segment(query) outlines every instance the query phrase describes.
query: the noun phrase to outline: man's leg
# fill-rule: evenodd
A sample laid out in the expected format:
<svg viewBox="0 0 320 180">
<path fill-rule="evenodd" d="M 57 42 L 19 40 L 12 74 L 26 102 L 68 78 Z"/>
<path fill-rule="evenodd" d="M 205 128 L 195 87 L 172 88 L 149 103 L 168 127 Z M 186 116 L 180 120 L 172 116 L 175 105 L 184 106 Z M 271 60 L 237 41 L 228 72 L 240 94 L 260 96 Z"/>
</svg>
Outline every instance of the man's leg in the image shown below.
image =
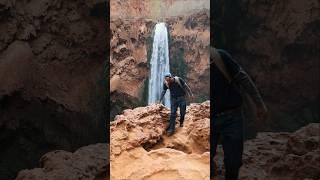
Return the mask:
<svg viewBox="0 0 320 180">
<path fill-rule="evenodd" d="M 242 118 L 241 114 L 236 113 L 232 115 L 224 122 L 223 127 L 222 137 L 223 142 L 222 142 L 224 153 L 224 161 L 226 173 L 225 174 L 225 179 L 228 180 L 237 180 L 238 178 L 239 170 L 242 164 L 243 142 L 243 131 Z"/>
<path fill-rule="evenodd" d="M 175 130 L 175 122 L 176 118 L 177 104 L 177 100 L 173 98 L 171 98 L 171 108 L 170 117 L 169 126 L 168 133 L 173 133 Z"/>
<path fill-rule="evenodd" d="M 179 103 L 180 113 L 180 127 L 183 127 L 184 120 L 186 111 L 186 99 L 184 98 L 183 97 Z"/>
</svg>

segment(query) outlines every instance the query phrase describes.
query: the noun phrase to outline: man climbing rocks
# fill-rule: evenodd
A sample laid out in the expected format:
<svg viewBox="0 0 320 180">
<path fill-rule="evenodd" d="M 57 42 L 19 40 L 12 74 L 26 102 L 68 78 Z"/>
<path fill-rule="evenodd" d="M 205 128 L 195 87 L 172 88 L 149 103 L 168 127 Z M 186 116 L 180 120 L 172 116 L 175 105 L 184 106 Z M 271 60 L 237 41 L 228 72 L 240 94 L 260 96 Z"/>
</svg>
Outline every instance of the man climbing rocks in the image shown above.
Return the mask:
<svg viewBox="0 0 320 180">
<path fill-rule="evenodd" d="M 175 124 L 177 108 L 179 107 L 180 109 L 180 127 L 183 127 L 184 119 L 186 111 L 186 93 L 187 93 L 192 97 L 194 96 L 193 95 L 190 88 L 189 87 L 182 78 L 175 76 L 174 78 L 170 73 L 166 73 L 165 76 L 164 84 L 163 85 L 163 89 L 159 103 L 162 101 L 167 89 L 171 90 L 170 91 L 170 95 L 171 109 L 169 125 L 168 130 L 167 132 L 169 136 L 173 134 L 174 134 L 175 128 Z"/>
<path fill-rule="evenodd" d="M 210 58 L 213 63 L 211 71 L 211 82 L 212 88 L 211 92 L 212 102 L 211 120 L 210 129 L 211 141 L 210 146 L 211 164 L 214 169 L 211 169 L 211 177 L 213 180 L 215 167 L 214 166 L 213 159 L 216 153 L 219 138 L 221 137 L 224 154 L 225 176 L 226 180 L 238 180 L 239 169 L 242 164 L 243 142 L 243 120 L 241 108 L 245 101 L 244 93 L 248 94 L 254 102 L 257 108 L 257 118 L 262 118 L 267 111 L 266 107 L 256 87 L 251 79 L 245 71 L 234 60 L 230 54 L 223 50 L 211 47 L 210 52 Z"/>
</svg>

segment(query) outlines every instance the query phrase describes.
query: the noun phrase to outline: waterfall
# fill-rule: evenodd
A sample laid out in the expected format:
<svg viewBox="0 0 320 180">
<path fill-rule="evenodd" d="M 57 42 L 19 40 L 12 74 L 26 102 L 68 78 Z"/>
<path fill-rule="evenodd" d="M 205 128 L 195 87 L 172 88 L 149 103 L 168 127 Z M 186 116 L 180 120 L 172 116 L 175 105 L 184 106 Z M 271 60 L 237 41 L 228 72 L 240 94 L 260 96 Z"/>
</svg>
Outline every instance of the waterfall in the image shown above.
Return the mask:
<svg viewBox="0 0 320 180">
<path fill-rule="evenodd" d="M 166 72 L 170 72 L 169 65 L 169 61 L 168 38 L 168 34 L 167 29 L 165 23 L 161 22 L 163 23 L 160 23 L 156 24 L 154 32 L 152 55 L 150 62 L 151 67 L 149 80 L 148 91 L 148 104 L 154 103 L 158 101 L 160 99 L 161 93 L 163 89 L 164 75 Z M 170 108 L 170 93 L 168 89 L 163 100 L 165 106 L 169 108 Z"/>
</svg>

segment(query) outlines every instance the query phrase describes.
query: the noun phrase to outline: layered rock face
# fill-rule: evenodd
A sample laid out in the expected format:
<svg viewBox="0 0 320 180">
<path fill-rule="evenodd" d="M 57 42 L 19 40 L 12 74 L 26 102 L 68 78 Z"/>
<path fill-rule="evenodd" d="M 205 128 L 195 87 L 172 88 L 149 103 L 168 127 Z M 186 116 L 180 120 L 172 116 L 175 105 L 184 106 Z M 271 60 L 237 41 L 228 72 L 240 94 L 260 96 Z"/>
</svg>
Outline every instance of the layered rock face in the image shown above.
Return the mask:
<svg viewBox="0 0 320 180">
<path fill-rule="evenodd" d="M 274 1 L 263 2 L 252 0 L 241 0 L 236 2 L 229 0 L 219 0 L 214 2 L 212 13 L 212 35 L 211 43 L 217 47 L 227 49 L 251 75 L 260 89 L 270 111 L 270 118 L 265 125 L 259 125 L 261 130 L 288 131 L 293 131 L 311 122 L 319 122 L 319 94 L 320 90 L 319 86 L 320 68 L 319 63 L 320 53 L 319 39 L 320 13 L 320 6 L 319 1 L 313 0 L 306 2 L 294 0 Z"/>
<path fill-rule="evenodd" d="M 110 51 L 111 49 L 110 58 L 110 78 L 111 93 L 124 93 L 132 97 L 141 97 L 141 91 L 143 90 L 144 80 L 148 75 L 147 50 L 147 38 L 150 37 L 153 28 L 155 24 L 154 22 L 143 19 L 133 20 L 111 19 L 110 23 L 110 27 L 112 35 L 110 42 Z"/>
<path fill-rule="evenodd" d="M 196 0 L 198 1 L 190 0 L 164 0 L 160 1 L 156 0 L 110 0 L 110 14 L 111 18 L 132 19 L 137 19 L 141 18 L 145 19 L 162 20 L 166 18 L 193 14 L 203 9 L 209 9 L 210 5 L 210 1 L 206 0 Z"/>
<path fill-rule="evenodd" d="M 187 109 L 187 113 L 185 119 L 185 125 L 182 129 L 177 125 L 175 134 L 169 137 L 164 134 L 168 125 L 170 111 L 162 105 L 152 105 L 145 107 L 141 107 L 125 110 L 123 114 L 116 116 L 116 120 L 112 122 L 110 131 L 111 137 L 110 151 L 111 179 L 165 179 L 169 177 L 173 179 L 209 179 L 210 162 L 209 153 L 209 101 L 199 104 L 191 104 Z"/>
<path fill-rule="evenodd" d="M 106 101 L 106 84 L 105 75 L 107 48 L 107 39 L 105 15 L 106 4 L 102 1 L 87 2 L 83 1 L 59 1 L 35 0 L 31 1 L 0 1 L 0 8 L 0 121 L 0 140 L 1 144 L 0 157 L 0 179 L 14 179 L 18 170 L 35 166 L 39 158 L 46 152 L 57 149 L 74 150 L 85 145 L 105 141 Z"/>
<path fill-rule="evenodd" d="M 143 98 L 142 94 L 145 93 L 144 88 L 149 71 L 149 66 L 147 62 L 147 41 L 150 36 L 155 23 L 144 19 L 133 20 L 111 19 L 110 24 L 111 35 L 110 44 L 110 100 L 113 105 L 110 113 L 112 119 L 123 110 L 129 108 L 138 106 L 143 104 Z"/>
<path fill-rule="evenodd" d="M 205 100 L 209 99 L 210 89 L 210 73 L 209 56 L 210 30 L 209 21 L 210 23 L 209 11 L 204 10 L 188 16 L 180 17 L 176 17 L 168 18 L 166 22 L 167 22 L 170 35 L 170 56 L 171 66 L 170 68 L 173 73 L 185 79 L 196 97 L 196 100 L 201 102 Z"/>
<path fill-rule="evenodd" d="M 320 178 L 320 123 L 312 123 L 300 129 L 293 133 L 286 133 L 282 132 L 276 133 L 267 132 L 259 133 L 256 139 L 246 141 L 244 146 L 243 165 L 241 168 L 239 179 L 258 179 L 265 180 L 269 179 L 276 180 L 291 180 L 310 179 L 315 180 Z M 216 162 L 219 168 L 217 170 L 219 175 L 215 178 L 220 180 L 224 179 L 223 176 L 224 173 L 222 159 L 222 154 L 221 149 L 216 158 Z"/>
</svg>

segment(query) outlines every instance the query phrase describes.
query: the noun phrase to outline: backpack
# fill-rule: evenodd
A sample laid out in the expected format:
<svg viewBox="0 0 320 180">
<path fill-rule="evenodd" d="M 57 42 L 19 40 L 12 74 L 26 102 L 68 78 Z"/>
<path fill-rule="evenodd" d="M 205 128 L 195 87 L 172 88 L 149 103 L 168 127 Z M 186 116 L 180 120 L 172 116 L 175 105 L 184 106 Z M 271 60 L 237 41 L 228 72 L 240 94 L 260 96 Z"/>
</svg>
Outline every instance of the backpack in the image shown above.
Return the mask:
<svg viewBox="0 0 320 180">
<path fill-rule="evenodd" d="M 256 119 L 256 107 L 254 102 L 248 93 L 238 84 L 234 84 L 236 90 L 237 89 L 241 95 L 243 101 L 241 109 L 244 119 L 243 126 L 245 130 L 244 133 L 244 138 L 246 139 L 255 137 L 257 132 L 256 133 L 257 129 L 255 121 Z M 226 68 L 225 64 L 222 59 L 219 53 L 213 48 L 211 48 L 210 51 L 211 56 L 213 60 L 213 62 L 228 81 L 231 84 L 235 82 L 233 80 Z M 248 131 L 250 132 L 248 134 L 247 130 Z"/>
<path fill-rule="evenodd" d="M 174 76 L 175 82 L 177 82 L 181 89 L 183 89 L 183 91 L 187 94 L 191 96 L 190 92 L 186 90 L 184 86 L 182 84 L 179 77 L 178 76 Z M 169 88 L 169 84 L 165 79 L 164 81 L 166 86 Z M 186 87 L 190 89 L 190 87 L 186 84 L 188 83 L 185 83 Z"/>
</svg>

